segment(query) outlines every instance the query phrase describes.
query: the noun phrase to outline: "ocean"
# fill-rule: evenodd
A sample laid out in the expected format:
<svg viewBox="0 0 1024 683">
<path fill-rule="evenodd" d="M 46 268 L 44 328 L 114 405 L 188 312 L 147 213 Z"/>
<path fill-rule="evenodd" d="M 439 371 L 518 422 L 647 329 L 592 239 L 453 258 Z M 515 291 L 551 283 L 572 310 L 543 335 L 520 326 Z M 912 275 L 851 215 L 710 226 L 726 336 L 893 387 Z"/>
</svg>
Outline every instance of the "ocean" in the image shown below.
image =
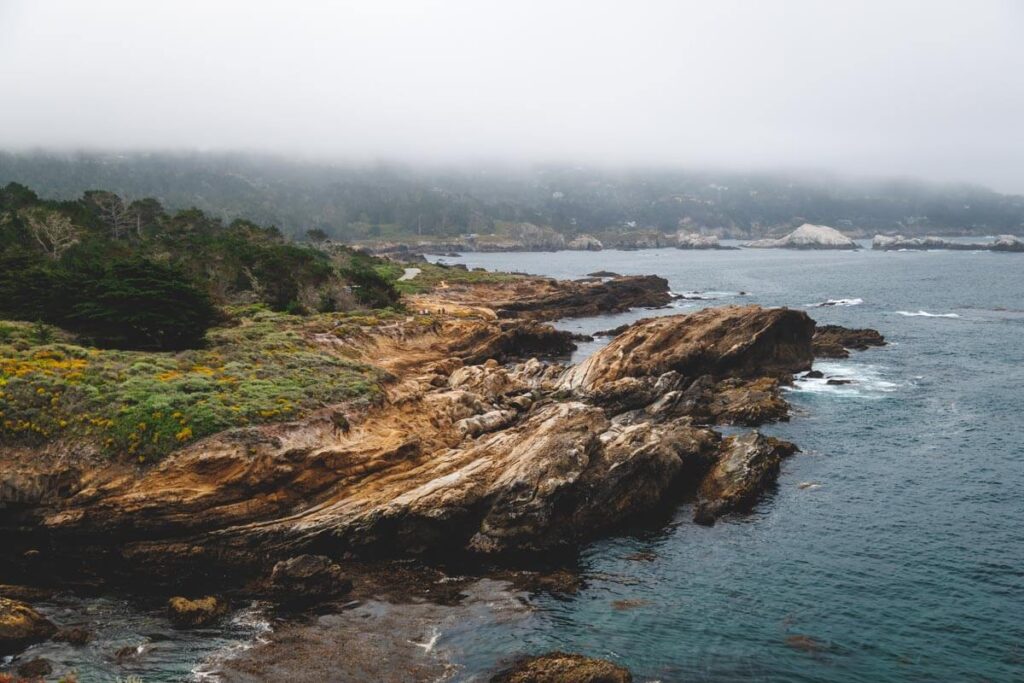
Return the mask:
<svg viewBox="0 0 1024 683">
<path fill-rule="evenodd" d="M 596 542 L 582 551 L 581 568 L 587 586 L 573 597 L 532 597 L 530 614 L 509 627 L 500 623 L 460 632 L 449 644 L 469 673 L 513 652 L 559 649 L 608 658 L 631 668 L 638 681 L 689 682 L 1024 681 L 1024 257 L 986 252 L 802 252 L 778 250 L 698 251 L 664 249 L 636 251 L 470 254 L 441 261 L 574 279 L 598 270 L 665 276 L 674 292 L 706 298 L 675 301 L 674 311 L 646 311 L 561 323 L 562 328 L 588 333 L 646 316 L 689 311 L 703 306 L 748 303 L 804 309 L 818 322 L 879 329 L 890 345 L 853 354 L 850 359 L 815 363 L 825 374 L 853 379 L 850 385 L 830 386 L 823 380 L 798 382 L 788 394 L 794 413 L 791 421 L 762 430 L 795 442 L 803 451 L 784 463 L 777 488 L 748 515 L 732 516 L 709 528 L 693 524 L 685 506 L 664 529 Z M 589 343 L 577 355 L 594 352 Z"/>
</svg>

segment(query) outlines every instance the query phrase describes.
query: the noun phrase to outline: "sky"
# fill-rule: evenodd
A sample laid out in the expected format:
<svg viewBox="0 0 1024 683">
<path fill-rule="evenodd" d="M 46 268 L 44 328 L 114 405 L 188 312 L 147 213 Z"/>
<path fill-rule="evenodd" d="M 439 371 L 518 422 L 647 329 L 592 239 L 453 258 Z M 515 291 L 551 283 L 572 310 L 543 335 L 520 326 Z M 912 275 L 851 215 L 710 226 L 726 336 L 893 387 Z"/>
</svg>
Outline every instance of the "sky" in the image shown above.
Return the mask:
<svg viewBox="0 0 1024 683">
<path fill-rule="evenodd" d="M 1001 191 L 1024 193 L 1024 1 L 715 1 L 492 0 L 233 1 L 0 0 L 0 149 L 191 150 L 272 152 L 334 160 L 445 163 L 574 163 L 614 167 L 655 166 L 741 170 L 820 169 L 855 175 L 900 176 L 979 183 Z"/>
</svg>

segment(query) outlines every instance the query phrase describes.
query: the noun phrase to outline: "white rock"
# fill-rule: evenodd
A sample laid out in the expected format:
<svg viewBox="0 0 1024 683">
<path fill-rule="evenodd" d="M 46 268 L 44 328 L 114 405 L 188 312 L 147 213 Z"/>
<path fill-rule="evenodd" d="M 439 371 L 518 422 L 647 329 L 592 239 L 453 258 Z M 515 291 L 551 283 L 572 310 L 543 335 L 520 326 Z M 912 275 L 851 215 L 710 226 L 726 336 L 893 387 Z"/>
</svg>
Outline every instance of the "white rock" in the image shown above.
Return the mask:
<svg viewBox="0 0 1024 683">
<path fill-rule="evenodd" d="M 716 249 L 720 247 L 718 236 L 710 235 L 704 235 L 682 231 L 676 234 L 677 243 L 677 247 L 681 249 Z"/>
<path fill-rule="evenodd" d="M 567 248 L 571 250 L 575 250 L 598 251 L 603 249 L 603 245 L 601 241 L 591 235 L 581 234 L 567 243 Z"/>
<path fill-rule="evenodd" d="M 830 249 L 858 249 L 858 244 L 835 229 L 830 227 L 806 223 L 782 238 L 757 240 L 746 244 L 743 246 L 758 248 Z"/>
</svg>

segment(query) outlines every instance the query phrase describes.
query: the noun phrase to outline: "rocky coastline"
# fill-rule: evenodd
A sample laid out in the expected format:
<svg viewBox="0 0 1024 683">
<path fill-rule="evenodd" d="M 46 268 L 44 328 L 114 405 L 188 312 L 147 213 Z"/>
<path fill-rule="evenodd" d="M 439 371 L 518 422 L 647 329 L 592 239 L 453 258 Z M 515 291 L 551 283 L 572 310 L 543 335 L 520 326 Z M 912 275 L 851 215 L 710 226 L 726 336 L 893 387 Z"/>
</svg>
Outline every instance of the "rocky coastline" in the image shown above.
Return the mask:
<svg viewBox="0 0 1024 683">
<path fill-rule="evenodd" d="M 884 251 L 915 250 L 941 250 L 974 251 L 1013 252 L 1020 253 L 1024 252 L 1024 241 L 1013 235 L 1001 235 L 991 242 L 958 242 L 934 236 L 916 237 L 905 237 L 901 235 L 876 235 L 872 242 L 872 249 Z"/>
<path fill-rule="evenodd" d="M 511 568 L 541 568 L 554 557 L 571 557 L 583 542 L 687 502 L 693 505 L 695 522 L 705 524 L 752 508 L 798 446 L 757 433 L 758 425 L 789 419 L 783 390 L 796 374 L 811 370 L 814 358 L 885 343 L 875 331 L 818 326 L 804 311 L 736 305 L 641 320 L 619 332 L 608 345 L 574 367 L 563 363 L 573 339 L 545 321 L 668 304 L 668 282 L 654 275 L 566 282 L 537 278 L 449 286 L 409 297 L 409 307 L 432 316 L 432 325 L 399 323 L 344 341 L 323 336 L 324 345 L 344 344 L 351 357 L 380 366 L 386 378 L 380 403 L 331 405 L 295 421 L 231 429 L 180 449 L 147 468 L 88 457 L 68 446 L 32 452 L 4 448 L 0 453 L 0 528 L 8 557 L 0 573 L 0 645 L 8 654 L 58 633 L 59 627 L 31 608 L 31 588 L 130 588 L 168 596 L 170 619 L 185 628 L 213 623 L 224 614 L 223 596 L 260 596 L 294 611 L 324 602 L 375 599 L 388 590 L 413 593 L 437 584 L 437 572 L 452 566 L 479 576 L 505 577 Z M 496 680 L 546 680 L 515 672 L 544 666 L 618 672 L 606 680 L 630 680 L 613 665 L 557 653 L 496 672 Z M 726 424 L 750 430 L 727 437 L 716 428 Z M 253 667 L 262 655 L 258 647 L 248 658 Z M 402 571 L 410 560 L 423 570 Z"/>
</svg>

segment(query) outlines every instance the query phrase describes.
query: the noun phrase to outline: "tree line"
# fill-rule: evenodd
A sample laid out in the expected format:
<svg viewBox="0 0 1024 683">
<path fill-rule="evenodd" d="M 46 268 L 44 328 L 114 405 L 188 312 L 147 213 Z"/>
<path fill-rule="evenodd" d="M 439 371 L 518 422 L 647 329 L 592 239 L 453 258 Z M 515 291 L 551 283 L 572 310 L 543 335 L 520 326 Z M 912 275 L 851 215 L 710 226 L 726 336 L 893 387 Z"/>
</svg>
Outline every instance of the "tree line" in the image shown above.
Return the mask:
<svg viewBox="0 0 1024 683">
<path fill-rule="evenodd" d="M 820 174 L 814 177 L 777 173 L 739 173 L 646 169 L 619 172 L 559 166 L 523 169 L 477 168 L 414 168 L 396 165 L 337 165 L 240 154 L 80 154 L 76 155 L 0 153 L 0 182 L 16 181 L 31 186 L 45 196 L 70 199 L 95 186 L 107 187 L 128 198 L 157 196 L 164 205 L 176 208 L 196 207 L 228 224 L 241 216 L 296 236 L 315 229 L 338 241 L 500 232 L 509 223 L 531 223 L 552 228 L 570 237 L 583 233 L 609 233 L 648 229 L 672 232 L 681 229 L 714 232 L 725 236 L 755 237 L 784 232 L 802 222 L 827 224 L 852 233 L 897 232 L 905 234 L 985 234 L 1024 231 L 1024 197 L 996 193 L 978 186 L 894 181 L 857 181 Z M 116 204 L 105 207 L 109 220 L 126 232 L 137 228 Z"/>
<path fill-rule="evenodd" d="M 23 184 L 11 183 L 0 189 L 0 317 L 49 323 L 72 331 L 91 344 L 120 348 L 167 350 L 199 346 L 207 329 L 221 318 L 227 304 L 262 303 L 273 309 L 297 314 L 398 305 L 400 299 L 392 284 L 377 273 L 373 258 L 340 247 L 329 252 L 287 239 L 276 227 L 265 227 L 241 218 L 227 223 L 196 208 L 168 212 L 156 198 L 130 200 L 110 191 L 86 191 L 78 200 L 44 200 Z"/>
</svg>

